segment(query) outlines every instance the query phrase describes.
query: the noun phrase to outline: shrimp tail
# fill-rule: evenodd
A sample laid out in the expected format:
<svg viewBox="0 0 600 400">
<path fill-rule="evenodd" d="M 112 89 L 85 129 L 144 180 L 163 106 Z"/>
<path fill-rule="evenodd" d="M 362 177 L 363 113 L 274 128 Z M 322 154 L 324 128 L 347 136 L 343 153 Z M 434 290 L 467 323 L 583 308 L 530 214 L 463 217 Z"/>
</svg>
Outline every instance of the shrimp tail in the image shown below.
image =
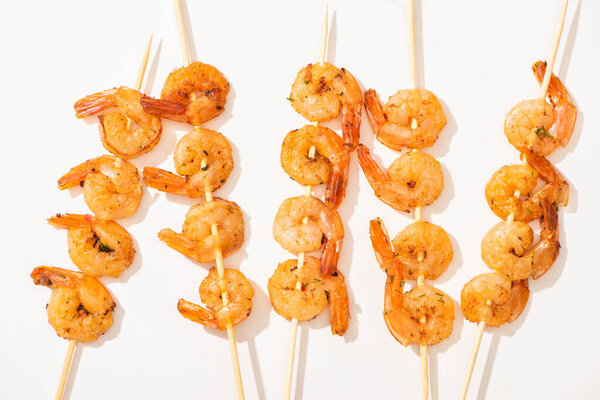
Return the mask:
<svg viewBox="0 0 600 400">
<path fill-rule="evenodd" d="M 555 203 L 560 206 L 564 207 L 568 204 L 569 192 L 569 185 L 555 167 L 544 157 L 537 155 L 532 151 L 528 151 L 523 153 L 528 164 L 538 172 L 539 176 L 549 184 L 538 192 L 537 196 L 543 200 L 551 203 Z"/>
<path fill-rule="evenodd" d="M 534 280 L 542 276 L 551 268 L 559 253 L 560 245 L 559 241 L 558 218 L 558 211 L 555 205 L 545 201 L 542 201 L 543 216 L 540 220 L 541 230 L 541 240 L 536 245 L 534 249 L 532 268 L 532 276 Z"/>
<path fill-rule="evenodd" d="M 193 259 L 196 259 L 195 251 L 196 243 L 192 240 L 181 234 L 179 234 L 170 229 L 162 229 L 158 234 L 158 238 L 168 246 L 173 249 Z"/>
<path fill-rule="evenodd" d="M 528 285 L 528 279 L 512 281 L 512 287 L 509 296 L 507 300 L 502 306 L 510 311 L 510 317 L 508 322 L 512 322 L 516 320 L 520 315 L 525 308 L 527 304 L 530 292 Z"/>
<path fill-rule="evenodd" d="M 372 245 L 378 263 L 383 270 L 387 271 L 394 259 L 394 252 L 390 241 L 388 232 L 383 222 L 380 218 L 371 219 L 369 226 L 369 232 Z"/>
<path fill-rule="evenodd" d="M 191 197 L 199 197 L 204 195 L 205 193 L 194 190 L 189 190 L 188 177 L 181 176 L 155 167 L 144 167 L 143 172 L 143 180 L 146 185 L 157 190 L 170 193 Z"/>
<path fill-rule="evenodd" d="M 93 216 L 89 214 L 84 215 L 78 214 L 70 214 L 68 213 L 62 214 L 59 213 L 47 219 L 48 223 L 53 226 L 63 228 L 67 228 L 78 227 L 84 225 L 93 224 Z"/>
<path fill-rule="evenodd" d="M 565 86 L 555 74 L 552 74 L 548 88 L 548 92 L 552 99 L 554 103 L 561 101 L 569 103 L 573 103 L 572 99 Z M 532 65 L 532 69 L 535 77 L 539 84 L 541 85 L 544 79 L 546 71 L 547 63 L 543 61 L 537 61 Z"/>
<path fill-rule="evenodd" d="M 217 323 L 217 319 L 215 314 L 203 307 L 187 301 L 183 299 L 179 299 L 177 307 L 178 310 L 182 316 L 192 321 L 214 329 L 220 329 Z"/>
<path fill-rule="evenodd" d="M 85 179 L 90 172 L 93 172 L 94 168 L 96 165 L 96 160 L 92 159 L 70 169 L 68 173 L 59 178 L 58 183 L 58 188 L 62 190 L 73 187 L 78 185 L 83 186 Z"/>
<path fill-rule="evenodd" d="M 400 343 L 405 346 L 410 345 L 410 327 L 415 324 L 404 310 L 402 305 L 403 295 L 404 280 L 400 269 L 395 266 L 394 271 L 388 271 L 385 287 L 384 302 L 384 310 L 383 314 L 385 323 L 393 337 Z"/>
<path fill-rule="evenodd" d="M 74 108 L 76 113 L 76 118 L 83 118 L 92 115 L 101 111 L 107 108 L 114 106 L 114 96 L 105 92 L 100 92 L 85 97 L 79 100 L 74 104 Z"/>
<path fill-rule="evenodd" d="M 164 118 L 181 122 L 187 122 L 188 118 L 186 114 L 187 107 L 181 104 L 167 100 L 157 99 L 144 95 L 141 96 L 140 103 L 144 111 L 149 114 Z"/>
<path fill-rule="evenodd" d="M 328 207 L 336 209 L 340 206 L 345 196 L 346 189 L 348 181 L 348 170 L 347 165 L 344 171 L 338 171 L 334 170 L 330 175 L 327 184 L 325 196 L 325 203 Z"/>
<path fill-rule="evenodd" d="M 348 328 L 350 316 L 349 309 L 349 299 L 343 275 L 339 271 L 333 272 L 333 274 L 336 281 L 334 290 L 328 290 L 330 302 L 330 321 L 331 331 L 333 335 L 343 336 Z"/>
<path fill-rule="evenodd" d="M 368 119 L 370 124 L 373 131 L 376 135 L 379 133 L 380 128 L 386 121 L 386 117 L 383 111 L 383 109 L 377 95 L 376 90 L 370 89 L 364 92 L 364 105 L 367 112 Z"/>
<path fill-rule="evenodd" d="M 327 239 L 326 237 L 323 251 L 321 257 L 320 261 L 321 267 L 321 272 L 326 275 L 330 275 L 337 271 L 337 265 L 340 255 L 342 245 L 343 241 L 343 238 L 333 239 Z"/>
<path fill-rule="evenodd" d="M 34 269 L 30 275 L 33 280 L 34 284 L 48 287 L 53 289 L 59 287 L 77 288 L 77 281 L 81 274 L 76 272 L 60 268 L 44 266 L 41 266 Z"/>
</svg>

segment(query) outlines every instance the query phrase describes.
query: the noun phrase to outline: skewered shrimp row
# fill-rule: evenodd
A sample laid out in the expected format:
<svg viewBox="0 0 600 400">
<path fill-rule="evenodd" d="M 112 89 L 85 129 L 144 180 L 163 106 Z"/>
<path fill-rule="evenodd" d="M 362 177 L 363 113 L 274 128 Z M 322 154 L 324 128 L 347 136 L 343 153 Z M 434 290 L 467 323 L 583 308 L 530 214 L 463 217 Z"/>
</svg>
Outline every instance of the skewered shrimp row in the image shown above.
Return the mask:
<svg viewBox="0 0 600 400">
<path fill-rule="evenodd" d="M 506 116 L 504 131 L 508 141 L 520 152 L 526 163 L 504 166 L 494 173 L 486 185 L 485 192 L 486 199 L 492 212 L 503 220 L 497 224 L 484 235 L 481 245 L 481 256 L 486 265 L 495 272 L 478 275 L 465 285 L 461 294 L 461 307 L 464 317 L 472 322 L 485 322 L 488 326 L 496 327 L 515 320 L 526 306 L 529 297 L 528 278 L 538 279 L 551 268 L 559 253 L 558 209 L 568 204 L 569 186 L 563 177 L 545 157 L 553 152 L 560 146 L 565 147 L 573 133 L 577 111 L 570 96 L 561 81 L 552 73 L 545 98 L 522 101 L 512 108 Z M 532 65 L 533 72 L 538 82 L 542 84 L 546 70 L 546 63 L 539 61 Z M 533 231 L 527 223 L 536 219 L 540 221 L 540 239 L 535 245 Z M 536 191 L 540 177 L 544 185 Z"/>
<path fill-rule="evenodd" d="M 426 284 L 424 280 L 435 280 L 444 273 L 452 261 L 453 251 L 449 237 L 443 228 L 421 219 L 421 207 L 432 204 L 441 194 L 444 184 L 442 168 L 435 158 L 418 150 L 434 144 L 445 125 L 447 120 L 441 104 L 434 94 L 424 89 L 406 89 L 398 91 L 382 106 L 375 91 L 371 89 L 365 92 L 364 103 L 372 129 L 378 141 L 393 150 L 412 149 L 398 157 L 386 171 L 377 164 L 367 147 L 361 144 L 358 148 L 359 163 L 377 198 L 397 211 L 408 212 L 415 208 L 415 222 L 404 228 L 391 242 L 383 222 L 379 217 L 370 222 L 370 237 L 378 263 L 387 276 L 384 300 L 384 320 L 392 336 L 406 347 L 413 342 L 423 346 L 436 344 L 447 338 L 452 333 L 454 318 L 454 303 L 451 297 L 440 290 Z M 417 286 L 405 293 L 404 286 L 406 280 L 417 280 Z"/>
<path fill-rule="evenodd" d="M 360 126 L 362 94 L 357 82 L 347 70 L 325 62 L 309 64 L 298 73 L 292 86 L 289 99 L 293 109 L 313 123 L 288 133 L 284 139 L 281 152 L 281 164 L 284 170 L 293 180 L 306 187 L 306 194 L 289 198 L 282 203 L 275 217 L 273 228 L 274 239 L 285 249 L 298 255 L 298 260 L 292 259 L 281 262 L 268 282 L 269 297 L 274 310 L 283 317 L 291 320 L 304 321 L 313 319 L 330 304 L 330 322 L 332 334 L 343 336 L 349 326 L 349 301 L 344 277 L 337 267 L 344 236 L 344 227 L 337 211 L 344 198 L 348 181 L 350 154 L 358 144 Z M 318 125 L 318 123 L 336 118 L 342 110 L 342 138 L 334 130 Z M 324 202 L 312 195 L 312 186 L 326 184 Z M 305 256 L 305 253 L 322 250 L 320 258 Z"/>
</svg>

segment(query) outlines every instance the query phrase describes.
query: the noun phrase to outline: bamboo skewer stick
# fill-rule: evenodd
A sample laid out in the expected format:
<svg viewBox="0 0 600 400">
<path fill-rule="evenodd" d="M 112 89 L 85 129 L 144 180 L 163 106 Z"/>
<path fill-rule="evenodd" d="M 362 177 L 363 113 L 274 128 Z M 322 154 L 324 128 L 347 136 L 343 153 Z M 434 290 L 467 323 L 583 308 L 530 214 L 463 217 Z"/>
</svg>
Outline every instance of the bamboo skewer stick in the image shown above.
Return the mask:
<svg viewBox="0 0 600 400">
<path fill-rule="evenodd" d="M 545 99 L 557 53 L 564 25 L 568 4 L 568 0 L 565 0 L 563 6 L 557 27 L 550 55 L 547 64 L 546 69 L 538 97 L 540 99 Z M 482 338 L 486 325 L 485 321 L 479 322 L 466 373 L 461 391 L 460 400 L 465 400 L 479 349 Z M 512 213 L 507 217 L 507 222 L 511 223 L 514 219 L 514 213 Z M 514 194 L 515 197 L 519 198 L 521 193 L 517 190 Z M 486 305 L 490 306 L 492 302 L 488 301 Z"/>
<path fill-rule="evenodd" d="M 70 339 L 68 347 L 60 377 L 58 386 L 55 397 L 55 400 L 60 400 L 63 398 L 65 386 L 68 378 L 73 357 L 77 342 L 75 339 Z M 151 33 L 150 39 L 141 62 L 135 84 L 135 89 L 140 92 L 146 69 L 152 42 L 153 35 Z M 122 162 L 120 158 L 117 158 L 118 162 Z"/>
<path fill-rule="evenodd" d="M 286 371 L 283 400 L 289 400 L 291 395 L 292 377 L 293 373 L 296 347 L 297 331 L 299 321 L 294 317 L 291 321 L 290 337 L 288 345 L 288 351 Z M 326 5 L 324 18 L 322 23 L 320 41 L 319 64 L 324 65 L 326 58 L 328 31 L 328 5 Z M 305 254 L 303 252 L 298 254 L 297 270 L 299 270 L 303 267 Z M 312 160 L 315 156 L 316 150 L 316 146 L 311 146 L 309 150 L 308 157 Z M 309 185 L 305 185 L 305 196 L 312 196 L 312 187 Z M 295 288 L 297 290 L 302 290 L 302 283 L 297 280 Z M 319 122 L 315 121 L 311 123 L 317 128 Z M 308 222 L 306 217 L 301 221 L 305 224 Z"/>
<path fill-rule="evenodd" d="M 230 320 L 226 326 L 230 351 L 238 398 L 241 400 L 245 399 L 240 368 L 234 329 L 233 325 Z M 187 66 L 191 64 L 191 60 L 182 12 L 180 0 L 174 0 L 175 9 L 181 50 L 183 59 Z M 229 307 L 229 296 L 226 287 L 226 283 L 224 273 L 224 266 L 222 250 L 218 244 L 215 248 L 215 259 L 219 280 L 218 286 L 221 292 L 221 298 L 225 309 Z M 207 187 L 205 190 L 205 198 L 208 203 L 214 200 L 211 190 Z M 213 223 L 211 226 L 211 235 L 218 236 L 219 232 L 217 224 Z M 203 159 L 201 162 L 202 166 L 206 166 L 207 160 Z M 199 125 L 193 128 L 199 128 Z"/>
</svg>

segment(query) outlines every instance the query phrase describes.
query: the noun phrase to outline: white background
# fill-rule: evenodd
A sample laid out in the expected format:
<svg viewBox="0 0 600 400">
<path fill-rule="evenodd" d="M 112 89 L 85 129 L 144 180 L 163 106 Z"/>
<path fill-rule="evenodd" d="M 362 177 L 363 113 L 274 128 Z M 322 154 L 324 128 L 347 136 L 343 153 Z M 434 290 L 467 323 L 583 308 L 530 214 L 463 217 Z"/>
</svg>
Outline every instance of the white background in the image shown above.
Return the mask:
<svg viewBox="0 0 600 400">
<path fill-rule="evenodd" d="M 60 192 L 56 187 L 57 178 L 80 161 L 106 153 L 98 138 L 96 117 L 77 121 L 72 106 L 79 97 L 118 85 L 133 85 L 150 31 L 156 34 L 144 89 L 156 97 L 168 72 L 182 64 L 171 1 L 56 2 L 27 0 L 1 2 L 0 113 L 3 143 L 0 147 L 3 195 L 0 201 L 4 285 L 0 293 L 0 398 L 23 399 L 53 397 L 67 345 L 48 325 L 44 308 L 51 291 L 33 285 L 28 273 L 39 264 L 74 268 L 67 254 L 66 232 L 48 226 L 44 219 L 58 212 L 88 212 L 79 189 Z M 317 58 L 323 3 L 319 2 L 241 1 L 190 1 L 185 5 L 193 58 L 217 66 L 232 84 L 224 114 L 204 126 L 221 131 L 234 144 L 235 170 L 218 195 L 237 202 L 245 212 L 246 241 L 241 251 L 225 260 L 228 266 L 240 267 L 256 288 L 255 306 L 249 319 L 235 329 L 247 399 L 272 399 L 281 397 L 290 322 L 271 311 L 265 284 L 279 262 L 291 257 L 272 239 L 271 223 L 281 201 L 302 191 L 279 166 L 280 144 L 286 133 L 307 123 L 285 101 L 298 69 Z M 444 165 L 445 187 L 441 198 L 423 211 L 424 217 L 448 230 L 456 253 L 448 271 L 434 284 L 458 300 L 462 286 L 475 275 L 489 271 L 480 259 L 480 238 L 498 220 L 489 209 L 482 194 L 487 180 L 502 165 L 518 162 L 518 154 L 505 139 L 502 128 L 505 113 L 520 100 L 537 96 L 538 88 L 529 66 L 548 55 L 562 1 L 556 0 L 451 1 L 425 0 L 416 10 L 419 84 L 433 91 L 443 102 L 449 123 L 434 146 L 426 150 Z M 518 322 L 486 331 L 469 393 L 470 399 L 600 399 L 599 375 L 597 238 L 598 168 L 600 85 L 600 2 L 590 0 L 571 3 L 555 70 L 573 95 L 580 114 L 571 143 L 550 157 L 570 183 L 570 205 L 560 210 L 561 253 L 552 270 L 531 285 L 532 298 Z M 207 270 L 166 247 L 155 236 L 162 227 L 179 228 L 192 201 L 147 189 L 136 215 L 121 222 L 135 238 L 137 256 L 133 266 L 118 279 L 103 279 L 118 303 L 114 326 L 98 342 L 77 346 L 66 396 L 75 399 L 134 398 L 234 398 L 235 393 L 226 336 L 183 319 L 175 309 L 178 297 L 198 302 L 197 288 Z M 420 398 L 418 347 L 404 348 L 390 336 L 381 317 L 385 277 L 376 264 L 368 237 L 368 220 L 380 215 L 393 235 L 411 222 L 411 216 L 398 213 L 376 200 L 353 156 L 347 197 L 340 211 L 347 232 L 339 268 L 348 278 L 352 319 L 344 339 L 330 335 L 327 313 L 301 326 L 293 393 L 296 399 Z M 404 1 L 337 1 L 330 1 L 332 16 L 328 61 L 349 68 L 364 89 L 375 88 L 384 99 L 408 84 Z M 433 399 L 457 399 L 476 326 L 463 320 L 457 301 L 453 336 L 430 349 L 431 393 Z M 151 165 L 173 170 L 171 150 L 189 126 L 165 121 L 162 141 L 152 152 L 132 161 L 139 167 Z M 398 155 L 375 142 L 365 115 L 361 141 L 370 147 L 386 166 Z"/>
</svg>

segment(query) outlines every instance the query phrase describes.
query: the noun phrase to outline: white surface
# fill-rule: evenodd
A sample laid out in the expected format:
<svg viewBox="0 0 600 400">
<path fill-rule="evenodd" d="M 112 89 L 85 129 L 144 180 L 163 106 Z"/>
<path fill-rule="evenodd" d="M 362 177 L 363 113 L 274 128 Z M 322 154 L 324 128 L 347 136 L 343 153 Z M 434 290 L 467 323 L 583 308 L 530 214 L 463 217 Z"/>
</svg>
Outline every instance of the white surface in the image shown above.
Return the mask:
<svg viewBox="0 0 600 400">
<path fill-rule="evenodd" d="M 1 2 L 0 106 L 3 135 L 1 154 L 4 190 L 1 202 L 4 286 L 0 293 L 3 317 L 0 332 L 0 399 L 53 398 L 67 345 L 48 325 L 44 308 L 51 291 L 33 285 L 28 273 L 36 266 L 45 264 L 74 268 L 67 255 L 66 232 L 48 226 L 44 219 L 57 212 L 87 212 L 79 190 L 57 191 L 56 179 L 73 165 L 105 152 L 98 138 L 96 118 L 90 118 L 87 124 L 74 118 L 73 102 L 82 96 L 117 85 L 133 85 L 149 32 L 156 34 L 145 89 L 156 97 L 168 72 L 182 64 L 171 1 L 29 2 Z M 271 223 L 281 200 L 301 193 L 302 188 L 287 177 L 279 165 L 279 148 L 285 133 L 306 123 L 285 101 L 296 73 L 305 63 L 317 61 L 322 2 L 240 2 L 189 1 L 193 58 L 218 66 L 232 84 L 225 114 L 205 125 L 223 132 L 235 145 L 235 168 L 231 178 L 216 195 L 238 202 L 245 212 L 247 240 L 241 251 L 225 260 L 227 265 L 240 267 L 257 289 L 252 317 L 235 329 L 247 399 L 272 399 L 281 397 L 290 324 L 270 309 L 265 284 L 279 262 L 291 257 L 271 238 Z M 426 1 L 422 4 L 423 34 L 417 33 L 420 82 L 442 99 L 450 122 L 433 148 L 426 150 L 443 164 L 446 186 L 440 200 L 423 211 L 424 217 L 445 228 L 451 235 L 456 255 L 448 271 L 434 284 L 458 300 L 462 286 L 475 275 L 488 271 L 479 255 L 480 238 L 497 221 L 482 196 L 484 185 L 495 169 L 519 159 L 501 131 L 505 113 L 521 99 L 536 97 L 538 90 L 529 65 L 548 56 L 562 0 Z M 600 275 L 595 248 L 600 171 L 596 165 L 599 141 L 600 1 L 571 2 L 556 69 L 574 97 L 580 113 L 571 144 L 550 157 L 571 183 L 571 204 L 560 211 L 562 251 L 551 272 L 531 285 L 532 298 L 520 320 L 512 325 L 486 331 L 469 393 L 470 399 L 585 399 L 600 398 L 596 304 Z M 135 239 L 138 252 L 134 265 L 119 279 L 103 279 L 118 302 L 115 326 L 95 344 L 78 346 L 66 394 L 73 399 L 136 398 L 234 398 L 235 390 L 225 334 L 212 332 L 179 316 L 175 306 L 180 296 L 198 302 L 197 288 L 207 270 L 161 244 L 155 234 L 163 227 L 179 228 L 192 201 L 148 190 L 135 217 L 122 221 Z M 380 215 L 394 234 L 411 222 L 410 216 L 400 214 L 376 200 L 353 155 L 348 195 L 340 211 L 347 233 L 339 268 L 348 277 L 352 320 L 344 339 L 330 335 L 327 312 L 301 328 L 295 394 L 296 399 L 387 398 L 420 399 L 419 362 L 417 347 L 403 348 L 389 334 L 381 318 L 384 276 L 376 264 L 368 237 L 368 220 Z M 383 98 L 408 85 L 404 1 L 337 1 L 329 2 L 333 14 L 328 61 L 349 68 L 364 89 L 375 88 Z M 452 399 L 458 396 L 476 326 L 463 320 L 456 302 L 457 317 L 452 337 L 430 349 L 431 398 Z M 189 126 L 166 122 L 162 140 L 155 150 L 133 161 L 137 166 L 156 165 L 172 170 L 172 148 Z M 374 152 L 388 165 L 397 155 L 375 143 Z M 375 139 L 364 116 L 361 141 L 372 147 Z"/>
</svg>

